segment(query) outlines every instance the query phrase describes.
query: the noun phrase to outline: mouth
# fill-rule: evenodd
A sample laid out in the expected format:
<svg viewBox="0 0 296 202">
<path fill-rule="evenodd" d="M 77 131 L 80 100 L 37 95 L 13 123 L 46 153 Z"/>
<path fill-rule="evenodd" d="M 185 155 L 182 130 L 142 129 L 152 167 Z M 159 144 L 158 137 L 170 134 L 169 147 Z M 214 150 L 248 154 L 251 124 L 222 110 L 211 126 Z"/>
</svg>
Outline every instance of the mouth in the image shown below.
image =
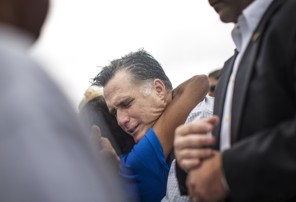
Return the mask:
<svg viewBox="0 0 296 202">
<path fill-rule="evenodd" d="M 137 134 L 137 129 L 139 125 L 136 125 L 136 126 L 132 128 L 127 131 L 133 138 L 135 138 Z"/>
</svg>

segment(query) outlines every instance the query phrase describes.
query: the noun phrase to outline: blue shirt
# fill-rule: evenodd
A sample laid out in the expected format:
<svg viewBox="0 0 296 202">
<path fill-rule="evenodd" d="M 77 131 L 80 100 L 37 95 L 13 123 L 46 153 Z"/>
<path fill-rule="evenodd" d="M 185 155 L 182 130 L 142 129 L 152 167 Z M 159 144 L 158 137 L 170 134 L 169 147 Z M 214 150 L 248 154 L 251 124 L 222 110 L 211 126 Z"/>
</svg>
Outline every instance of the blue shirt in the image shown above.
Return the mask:
<svg viewBox="0 0 296 202">
<path fill-rule="evenodd" d="M 120 156 L 120 172 L 121 176 L 129 182 L 129 186 L 130 191 L 137 190 L 138 195 L 141 202 L 159 202 L 165 196 L 169 167 L 164 156 L 162 147 L 154 131 L 150 128 L 146 134 L 134 147 L 131 152 L 124 154 Z"/>
</svg>

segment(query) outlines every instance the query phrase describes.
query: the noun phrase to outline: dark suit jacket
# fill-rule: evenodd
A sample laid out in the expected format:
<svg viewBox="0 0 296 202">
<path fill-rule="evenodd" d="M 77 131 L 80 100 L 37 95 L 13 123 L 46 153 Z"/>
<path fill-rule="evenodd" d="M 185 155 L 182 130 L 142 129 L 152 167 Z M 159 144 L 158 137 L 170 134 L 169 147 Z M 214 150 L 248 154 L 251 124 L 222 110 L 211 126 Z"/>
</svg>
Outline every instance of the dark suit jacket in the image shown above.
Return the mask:
<svg viewBox="0 0 296 202">
<path fill-rule="evenodd" d="M 231 139 L 232 147 L 223 153 L 223 167 L 226 179 L 230 188 L 232 201 L 242 202 L 247 201 L 292 201 L 296 194 L 296 0 L 274 0 L 262 18 L 252 38 L 240 63 L 236 78 L 233 95 L 231 127 Z M 233 64 L 233 57 L 225 65 L 216 90 L 214 113 L 222 117 L 227 85 Z M 221 124 L 219 125 L 213 133 L 219 141 Z"/>
</svg>

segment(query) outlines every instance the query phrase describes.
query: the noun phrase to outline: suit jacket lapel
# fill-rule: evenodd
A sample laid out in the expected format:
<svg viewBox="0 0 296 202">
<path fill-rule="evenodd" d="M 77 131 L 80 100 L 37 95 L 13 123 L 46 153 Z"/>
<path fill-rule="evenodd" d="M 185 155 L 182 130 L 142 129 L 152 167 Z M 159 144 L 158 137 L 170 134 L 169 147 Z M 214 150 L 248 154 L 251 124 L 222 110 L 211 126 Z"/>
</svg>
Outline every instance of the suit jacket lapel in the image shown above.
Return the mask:
<svg viewBox="0 0 296 202">
<path fill-rule="evenodd" d="M 284 1 L 280 0 L 274 0 L 274 1 L 267 10 L 250 40 L 249 44 L 240 63 L 236 76 L 233 94 L 232 107 L 231 130 L 232 137 L 231 138 L 231 143 L 235 142 L 238 137 L 241 120 L 244 106 L 245 102 L 246 95 L 248 91 L 248 87 L 255 64 L 256 58 L 258 55 L 258 49 L 260 45 L 264 31 L 268 23 L 267 23 L 271 18 L 273 14 L 281 3 Z"/>
<path fill-rule="evenodd" d="M 231 74 L 235 59 L 237 55 L 237 51 L 235 51 L 235 54 L 229 59 L 225 62 L 222 70 L 220 78 L 216 86 L 215 92 L 215 96 L 214 113 L 220 117 L 222 117 L 224 104 L 224 101 L 226 93 L 228 82 Z M 221 121 L 215 129 L 214 128 L 213 134 L 216 138 L 217 140 L 216 149 L 219 149 L 220 141 L 220 133 L 219 133 L 221 126 Z"/>
</svg>

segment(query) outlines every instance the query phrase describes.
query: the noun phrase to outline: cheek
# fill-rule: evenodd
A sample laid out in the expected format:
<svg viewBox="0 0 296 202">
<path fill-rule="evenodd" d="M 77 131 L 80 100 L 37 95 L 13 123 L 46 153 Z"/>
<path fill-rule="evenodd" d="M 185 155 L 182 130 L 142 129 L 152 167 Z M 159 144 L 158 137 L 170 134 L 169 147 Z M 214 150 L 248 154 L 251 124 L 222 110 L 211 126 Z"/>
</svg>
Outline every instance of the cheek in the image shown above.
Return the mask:
<svg viewBox="0 0 296 202">
<path fill-rule="evenodd" d="M 141 111 L 141 113 L 142 121 L 145 122 L 149 123 L 153 122 L 160 117 L 163 112 L 165 108 L 161 106 L 156 107 L 146 108 L 146 110 Z"/>
<path fill-rule="evenodd" d="M 218 12 L 219 16 L 221 21 L 225 23 L 233 23 L 237 21 L 238 17 L 240 14 L 239 10 L 236 5 L 227 5 L 229 4 L 226 5 L 222 7 L 221 8 Z"/>
<path fill-rule="evenodd" d="M 137 118 L 141 119 L 142 122 L 146 123 L 150 123 L 154 121 L 159 118 L 159 117 L 163 112 L 166 106 L 166 102 L 165 104 L 164 100 L 156 99 L 147 99 L 147 100 L 140 102 L 142 103 L 138 105 L 133 107 L 133 114 L 137 116 Z"/>
</svg>

